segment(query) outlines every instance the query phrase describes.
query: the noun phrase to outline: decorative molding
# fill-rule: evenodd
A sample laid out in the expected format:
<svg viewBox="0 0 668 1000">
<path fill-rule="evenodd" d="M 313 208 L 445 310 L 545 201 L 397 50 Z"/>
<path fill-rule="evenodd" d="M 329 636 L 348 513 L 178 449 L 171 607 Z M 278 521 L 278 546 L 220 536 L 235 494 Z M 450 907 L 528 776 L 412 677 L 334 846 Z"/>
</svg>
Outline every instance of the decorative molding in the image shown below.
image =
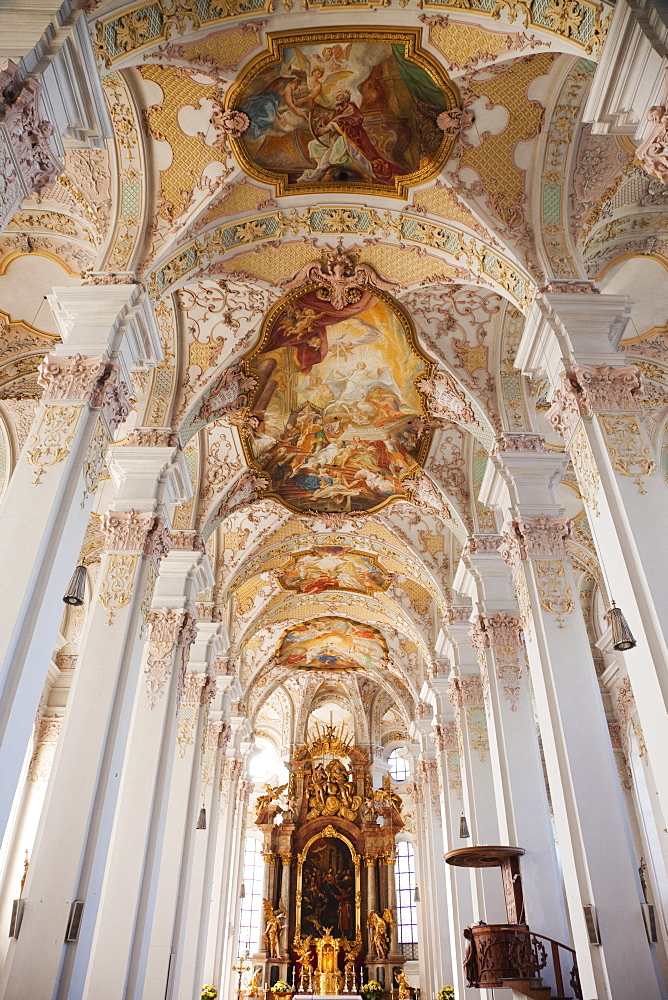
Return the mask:
<svg viewBox="0 0 668 1000">
<path fill-rule="evenodd" d="M 465 424 L 477 422 L 472 408 L 466 396 L 459 387 L 453 377 L 446 371 L 438 371 L 432 377 L 419 379 L 417 383 L 417 389 L 425 395 L 430 413 L 433 417 Z"/>
<path fill-rule="evenodd" d="M 135 427 L 123 442 L 123 446 L 132 447 L 180 447 L 179 436 L 169 428 L 145 427 Z"/>
<path fill-rule="evenodd" d="M 303 266 L 293 278 L 281 282 L 282 289 L 287 292 L 300 288 L 310 283 L 314 283 L 319 286 L 322 299 L 330 302 L 335 309 L 341 309 L 361 298 L 363 289 L 369 287 L 395 293 L 400 287 L 398 282 L 385 280 L 379 277 L 374 268 L 368 264 L 359 264 L 354 255 L 339 246 L 334 250 L 324 250 L 320 263 L 312 262 Z"/>
<path fill-rule="evenodd" d="M 35 735 L 34 748 L 28 771 L 28 781 L 38 785 L 45 785 L 49 779 L 57 745 L 62 727 L 63 717 L 51 716 L 43 716 L 37 720 Z"/>
<path fill-rule="evenodd" d="M 78 427 L 84 404 L 65 405 L 47 404 L 43 408 L 37 428 L 30 439 L 26 453 L 26 458 L 29 464 L 36 468 L 33 485 L 40 485 L 46 469 L 61 463 L 68 455 Z"/>
<path fill-rule="evenodd" d="M 51 149 L 50 142 L 53 131 L 52 125 L 41 116 L 39 109 L 41 86 L 35 79 L 24 79 L 20 67 L 8 60 L 0 71 L 0 231 L 5 227 L 20 205 L 23 198 L 42 191 L 64 168 Z"/>
<path fill-rule="evenodd" d="M 207 397 L 197 413 L 197 418 L 208 423 L 224 415 L 235 414 L 244 409 L 249 404 L 249 395 L 256 385 L 256 379 L 246 375 L 242 363 L 237 363 L 226 368 L 217 379 Z"/>
<path fill-rule="evenodd" d="M 652 106 L 647 115 L 647 120 L 653 126 L 645 139 L 636 151 L 636 157 L 648 174 L 657 179 L 663 184 L 668 184 L 668 70 L 666 76 L 666 89 L 663 104 Z"/>
<path fill-rule="evenodd" d="M 536 575 L 536 581 L 541 609 L 557 616 L 558 627 L 563 628 L 564 615 L 572 613 L 575 609 L 575 603 L 572 591 L 566 579 L 564 569 L 564 562 L 558 559 L 551 560 L 537 560 L 533 563 Z"/>
<path fill-rule="evenodd" d="M 524 637 L 526 641 L 531 641 L 532 635 L 532 611 L 525 573 L 523 565 L 520 562 L 515 571 L 513 582 L 517 599 L 523 633 Z"/>
<path fill-rule="evenodd" d="M 144 669 L 149 707 L 153 709 L 164 693 L 172 668 L 174 650 L 187 614 L 185 609 L 173 609 L 163 608 L 150 611 L 148 623 L 148 645 L 146 665 Z"/>
<path fill-rule="evenodd" d="M 580 422 L 577 427 L 568 446 L 576 476 L 581 497 L 588 508 L 596 517 L 600 516 L 598 498 L 601 482 L 590 443 L 583 424 Z"/>
<path fill-rule="evenodd" d="M 621 413 L 617 414 L 601 414 L 600 419 L 602 428 L 605 435 L 607 448 L 614 470 L 624 476 L 632 478 L 638 487 L 639 493 L 646 494 L 643 479 L 656 472 L 656 464 L 642 430 L 638 417 L 633 413 Z"/>
<path fill-rule="evenodd" d="M 497 553 L 503 536 L 496 534 L 475 534 L 469 536 L 462 550 L 462 556 L 468 556 L 478 554 Z"/>
<path fill-rule="evenodd" d="M 107 511 L 103 516 L 101 526 L 105 536 L 105 548 L 109 551 L 135 551 L 152 556 L 158 561 L 171 550 L 171 541 L 165 518 L 153 512 L 141 512 L 131 509 L 127 511 Z"/>
<path fill-rule="evenodd" d="M 67 400 L 90 401 L 95 390 L 100 387 L 109 372 L 109 367 L 112 363 L 105 356 L 91 357 L 84 357 L 78 353 L 72 356 L 63 357 L 47 356 L 40 365 L 38 381 L 43 388 L 42 402 Z"/>
<path fill-rule="evenodd" d="M 98 418 L 95 428 L 83 465 L 82 471 L 84 486 L 84 490 L 81 502 L 81 509 L 85 507 L 86 501 L 96 490 L 104 464 L 107 450 L 111 442 L 111 438 L 104 420 Z"/>
<path fill-rule="evenodd" d="M 109 612 L 106 624 L 110 627 L 114 621 L 116 612 L 130 603 L 137 565 L 139 558 L 139 554 L 124 555 L 113 553 L 107 556 L 105 573 L 98 599 L 100 604 Z"/>
</svg>

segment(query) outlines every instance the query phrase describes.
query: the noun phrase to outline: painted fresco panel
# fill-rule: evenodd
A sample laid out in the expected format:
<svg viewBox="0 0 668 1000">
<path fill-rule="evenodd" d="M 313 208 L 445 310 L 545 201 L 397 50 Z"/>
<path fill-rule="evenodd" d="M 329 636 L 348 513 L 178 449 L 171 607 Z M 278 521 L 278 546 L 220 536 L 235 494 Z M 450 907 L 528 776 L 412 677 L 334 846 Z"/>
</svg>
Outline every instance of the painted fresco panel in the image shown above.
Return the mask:
<svg viewBox="0 0 668 1000">
<path fill-rule="evenodd" d="M 314 619 L 291 627 L 284 636 L 277 653 L 277 664 L 295 669 L 311 669 L 339 671 L 344 670 L 369 669 L 385 662 L 387 658 L 387 647 L 380 633 L 371 626 L 348 619 L 332 617 Z"/>
<path fill-rule="evenodd" d="M 375 510 L 392 499 L 406 496 L 401 480 L 419 472 L 429 445 L 429 435 L 424 433 L 422 400 L 415 379 L 432 369 L 416 348 L 408 321 L 388 299 L 361 289 L 347 306 L 338 310 L 315 288 L 283 299 L 269 316 L 260 345 L 246 361 L 247 370 L 258 382 L 251 409 L 259 424 L 244 441 L 249 459 L 271 482 L 267 492 L 295 511 L 353 512 Z"/>
<path fill-rule="evenodd" d="M 278 579 L 283 588 L 307 594 L 317 594 L 332 589 L 370 593 L 376 592 L 386 589 L 388 582 L 384 572 L 372 557 L 352 550 L 348 546 L 332 545 L 315 547 L 311 552 L 296 554 L 284 567 Z"/>
</svg>

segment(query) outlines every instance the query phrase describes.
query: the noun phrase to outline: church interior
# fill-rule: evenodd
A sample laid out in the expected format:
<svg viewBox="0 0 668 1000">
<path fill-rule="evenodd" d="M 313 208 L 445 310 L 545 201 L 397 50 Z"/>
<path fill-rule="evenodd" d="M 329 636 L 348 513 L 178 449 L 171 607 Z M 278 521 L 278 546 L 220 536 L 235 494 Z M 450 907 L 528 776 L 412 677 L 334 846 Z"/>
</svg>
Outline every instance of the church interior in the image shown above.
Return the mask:
<svg viewBox="0 0 668 1000">
<path fill-rule="evenodd" d="M 668 1000 L 668 2 L 641 0 L 7 0 L 0 6 L 0 911 L 0 1000 Z"/>
</svg>

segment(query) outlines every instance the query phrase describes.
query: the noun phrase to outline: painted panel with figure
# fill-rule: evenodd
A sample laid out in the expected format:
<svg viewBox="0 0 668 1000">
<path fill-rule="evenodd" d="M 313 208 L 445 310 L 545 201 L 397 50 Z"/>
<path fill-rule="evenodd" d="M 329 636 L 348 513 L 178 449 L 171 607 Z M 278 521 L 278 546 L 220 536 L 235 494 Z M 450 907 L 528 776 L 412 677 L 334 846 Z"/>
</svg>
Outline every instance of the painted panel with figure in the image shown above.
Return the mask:
<svg viewBox="0 0 668 1000">
<path fill-rule="evenodd" d="M 365 669 L 381 665 L 387 661 L 387 648 L 383 638 L 377 630 L 368 625 L 348 619 L 326 616 L 292 626 L 283 637 L 277 652 L 278 665 L 301 669 L 314 669 L 335 671 Z"/>
<path fill-rule="evenodd" d="M 307 290 L 287 296 L 270 311 L 259 347 L 246 360 L 247 372 L 258 380 L 250 410 L 258 425 L 244 440 L 248 460 L 270 481 L 267 493 L 292 510 L 335 513 L 376 510 L 392 499 L 406 496 L 401 480 L 420 471 L 430 444 L 430 433 L 426 432 L 422 399 L 415 382 L 432 367 L 418 350 L 408 319 L 390 297 L 378 291 L 358 290 L 346 306 L 337 308 L 323 296 L 323 290 L 307 285 Z"/>
<path fill-rule="evenodd" d="M 301 936 L 309 934 L 320 937 L 328 927 L 333 937 L 346 937 L 350 939 L 355 938 L 355 870 L 350 848 L 341 840 L 327 837 L 316 840 L 310 847 L 303 866 Z"/>
<path fill-rule="evenodd" d="M 404 194 L 412 184 L 420 183 L 439 172 L 451 144 L 437 124 L 438 115 L 458 104 L 457 92 L 440 67 L 419 46 L 419 35 L 410 29 L 385 31 L 370 28 L 335 32 L 286 33 L 270 36 L 271 53 L 252 65 L 228 98 L 228 105 L 244 112 L 249 121 L 248 129 L 233 144 L 246 170 L 259 179 L 276 183 L 279 193 L 350 189 L 382 189 L 389 194 Z"/>
<path fill-rule="evenodd" d="M 316 594 L 333 589 L 371 593 L 385 590 L 389 582 L 382 569 L 371 556 L 353 551 L 348 546 L 333 545 L 315 547 L 311 552 L 295 554 L 283 568 L 278 578 L 281 587 L 307 594 Z"/>
</svg>

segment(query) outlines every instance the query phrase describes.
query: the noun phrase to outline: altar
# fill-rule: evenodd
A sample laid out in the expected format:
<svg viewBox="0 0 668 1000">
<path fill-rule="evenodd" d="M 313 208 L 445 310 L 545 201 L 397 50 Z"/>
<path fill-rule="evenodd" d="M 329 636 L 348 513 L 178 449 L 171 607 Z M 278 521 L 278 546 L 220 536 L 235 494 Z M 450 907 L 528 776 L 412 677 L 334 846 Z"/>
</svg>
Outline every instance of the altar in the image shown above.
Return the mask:
<svg viewBox="0 0 668 1000">
<path fill-rule="evenodd" d="M 320 728 L 308 742 L 297 749 L 287 765 L 291 776 L 287 786 L 268 787 L 257 803 L 256 824 L 264 834 L 263 853 L 265 868 L 261 948 L 252 958 L 259 982 L 287 981 L 297 997 L 326 999 L 338 997 L 360 1000 L 359 988 L 362 981 L 378 980 L 388 992 L 405 960 L 398 947 L 394 866 L 396 834 L 403 828 L 401 797 L 392 789 L 388 774 L 380 787 L 374 788 L 371 761 L 347 734 L 330 725 Z"/>
</svg>

